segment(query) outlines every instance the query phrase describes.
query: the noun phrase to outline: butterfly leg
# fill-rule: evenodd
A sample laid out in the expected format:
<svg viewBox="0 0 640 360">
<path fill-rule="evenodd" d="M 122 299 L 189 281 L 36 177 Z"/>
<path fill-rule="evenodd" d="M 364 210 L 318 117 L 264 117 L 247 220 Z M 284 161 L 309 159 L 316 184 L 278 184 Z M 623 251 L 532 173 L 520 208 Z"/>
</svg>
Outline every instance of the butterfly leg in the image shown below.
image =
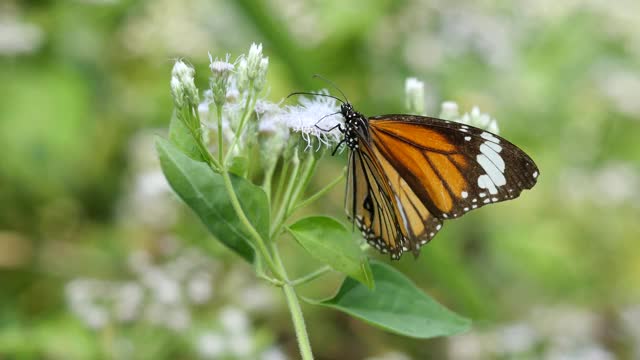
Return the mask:
<svg viewBox="0 0 640 360">
<path fill-rule="evenodd" d="M 343 144 L 346 142 L 346 139 L 342 139 L 336 146 L 332 152 L 331 156 L 334 156 L 335 154 L 341 146 Z"/>
<path fill-rule="evenodd" d="M 342 124 L 338 124 L 328 129 L 324 129 L 316 124 L 317 125 L 314 125 L 316 128 L 324 132 L 329 132 L 337 128 L 338 128 L 340 132 L 344 133 L 345 131 L 343 127 L 342 128 Z"/>
</svg>

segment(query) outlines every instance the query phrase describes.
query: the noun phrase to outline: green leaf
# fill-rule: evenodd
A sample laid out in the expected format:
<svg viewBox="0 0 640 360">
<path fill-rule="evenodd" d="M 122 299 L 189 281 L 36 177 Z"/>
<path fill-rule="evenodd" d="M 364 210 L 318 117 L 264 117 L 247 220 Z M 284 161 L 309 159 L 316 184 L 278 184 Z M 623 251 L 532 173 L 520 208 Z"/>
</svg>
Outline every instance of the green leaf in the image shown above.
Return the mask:
<svg viewBox="0 0 640 360">
<path fill-rule="evenodd" d="M 162 169 L 170 185 L 183 201 L 193 209 L 213 235 L 224 244 L 248 261 L 253 263 L 255 255 L 251 239 L 242 223 L 236 215 L 224 186 L 223 177 L 210 169 L 205 163 L 193 160 L 187 156 L 179 149 L 165 139 L 156 138 L 156 148 L 159 155 Z M 269 223 L 269 208 L 266 194 L 258 187 L 244 179 L 230 174 L 232 183 L 242 208 L 250 222 L 264 239 L 268 239 Z"/>
<path fill-rule="evenodd" d="M 240 176 L 246 172 L 248 167 L 249 162 L 248 158 L 240 156 L 239 156 L 232 158 L 231 164 L 229 167 L 229 172 L 230 172 L 239 176 Z"/>
<path fill-rule="evenodd" d="M 178 117 L 175 109 L 170 120 L 169 135 L 170 141 L 184 153 L 193 159 L 200 161 L 204 161 L 203 157 L 191 133 L 182 121 Z"/>
<path fill-rule="evenodd" d="M 371 265 L 376 282 L 376 290 L 371 290 L 352 279 L 346 278 L 338 292 L 333 298 L 323 301 L 306 300 L 311 303 L 336 309 L 344 312 L 386 330 L 405 336 L 417 338 L 427 338 L 454 335 L 468 330 L 470 326 L 470 320 L 462 317 L 452 312 L 431 298 L 415 286 L 412 281 L 393 268 L 385 264 L 373 261 Z"/>
<path fill-rule="evenodd" d="M 341 223 L 329 217 L 317 216 L 301 219 L 288 228 L 290 232 L 297 241 L 311 256 L 333 268 L 333 269 L 344 273 L 361 282 L 370 288 L 374 288 L 374 282 L 370 267 L 367 258 L 358 245 L 353 239 L 351 232 L 347 231 Z"/>
</svg>

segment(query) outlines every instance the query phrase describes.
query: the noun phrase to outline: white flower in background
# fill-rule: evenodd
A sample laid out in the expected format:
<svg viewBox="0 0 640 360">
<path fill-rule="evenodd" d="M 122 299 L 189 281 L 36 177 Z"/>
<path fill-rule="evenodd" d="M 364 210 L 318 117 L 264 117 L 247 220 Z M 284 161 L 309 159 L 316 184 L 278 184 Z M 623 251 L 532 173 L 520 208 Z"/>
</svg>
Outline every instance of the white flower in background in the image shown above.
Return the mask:
<svg viewBox="0 0 640 360">
<path fill-rule="evenodd" d="M 121 322 L 129 322 L 137 319 L 144 299 L 144 290 L 140 284 L 131 281 L 121 284 L 116 291 L 116 301 L 114 305 L 115 318 Z"/>
<path fill-rule="evenodd" d="M 452 119 L 454 121 L 473 126 L 482 129 L 484 129 L 495 134 L 499 134 L 499 130 L 496 119 L 491 118 L 490 114 L 481 113 L 478 107 L 474 106 L 471 112 L 463 114 L 461 117 Z"/>
<path fill-rule="evenodd" d="M 249 333 L 241 333 L 232 336 L 228 338 L 228 345 L 230 353 L 240 358 L 246 358 L 253 353 L 254 349 L 253 340 Z"/>
<path fill-rule="evenodd" d="M 406 106 L 407 110 L 411 113 L 419 115 L 426 115 L 425 83 L 413 77 L 405 79 L 405 84 Z"/>
<path fill-rule="evenodd" d="M 39 49 L 43 42 L 43 31 L 35 25 L 19 21 L 15 14 L 0 14 L 0 56 L 9 56 L 33 53 Z"/>
<path fill-rule="evenodd" d="M 261 354 L 259 359 L 262 360 L 286 360 L 288 359 L 285 353 L 279 348 L 275 347 L 271 347 L 266 350 Z"/>
<path fill-rule="evenodd" d="M 108 284 L 102 281 L 91 279 L 78 278 L 68 283 L 65 288 L 66 295 L 66 299 L 72 313 L 85 323 L 86 326 L 92 329 L 100 329 L 106 326 L 110 321 L 110 315 L 105 303 Z"/>
<path fill-rule="evenodd" d="M 178 332 L 186 330 L 190 327 L 192 321 L 191 316 L 191 312 L 187 307 L 183 306 L 176 306 L 164 310 L 168 310 L 164 317 L 165 317 L 165 324 L 167 328 Z"/>
<path fill-rule="evenodd" d="M 403 353 L 395 351 L 391 351 L 379 356 L 368 357 L 367 360 L 411 360 L 411 358 L 407 355 Z"/>
<path fill-rule="evenodd" d="M 629 164 L 622 162 L 609 162 L 596 169 L 569 168 L 564 170 L 559 177 L 559 187 L 558 191 L 567 194 L 567 198 L 573 202 L 579 204 L 586 201 L 591 202 L 599 206 L 615 207 L 617 206 L 630 205 L 637 208 L 640 203 L 640 174 L 637 168 Z M 582 184 L 578 188 L 574 184 Z"/>
<path fill-rule="evenodd" d="M 535 309 L 524 319 L 520 321 L 491 329 L 477 329 L 465 334 L 454 336 L 447 339 L 449 357 L 457 359 L 517 358 L 530 358 L 533 353 L 537 358 L 565 360 L 576 359 L 608 360 L 616 357 L 601 342 L 601 320 L 597 314 L 581 309 L 565 306 L 547 307 Z"/>
<path fill-rule="evenodd" d="M 534 348 L 534 346 L 541 340 L 536 330 L 526 323 L 522 322 L 507 325 L 497 329 L 494 333 L 494 343 L 501 344 L 496 350 L 497 353 L 505 355 L 521 353 L 524 353 Z"/>
<path fill-rule="evenodd" d="M 252 311 L 265 311 L 274 307 L 277 303 L 277 302 L 273 294 L 273 288 L 262 284 L 253 284 L 255 285 L 250 285 L 240 290 L 239 303 L 243 308 Z"/>
<path fill-rule="evenodd" d="M 101 328 L 110 323 L 125 323 L 138 320 L 178 332 L 188 329 L 192 323 L 191 306 L 201 305 L 209 301 L 213 295 L 212 287 L 216 266 L 210 259 L 195 249 L 188 248 L 180 251 L 175 246 L 171 238 L 162 240 L 156 248 L 165 256 L 172 256 L 172 260 L 154 264 L 149 254 L 143 251 L 133 252 L 129 258 L 129 266 L 136 279 L 121 282 L 92 279 L 75 279 L 66 284 L 66 298 L 71 311 L 90 328 Z M 238 323 L 238 315 L 233 313 L 225 313 L 225 318 L 228 324 L 239 324 L 247 330 L 249 320 L 245 317 L 243 326 L 242 318 Z"/>
<path fill-rule="evenodd" d="M 198 352 L 201 357 L 209 359 L 218 359 L 222 357 L 227 351 L 227 339 L 221 334 L 214 332 L 208 332 L 199 336 L 196 346 Z"/>
<path fill-rule="evenodd" d="M 596 78 L 599 84 L 596 88 L 603 92 L 606 97 L 613 103 L 617 110 L 633 118 L 637 119 L 640 114 L 640 103 L 636 96 L 640 91 L 640 76 L 636 69 L 616 68 L 609 66 L 602 66 L 596 69 Z"/>
<path fill-rule="evenodd" d="M 235 307 L 228 306 L 223 308 L 222 308 L 219 314 L 219 318 L 222 325 L 225 329 L 228 332 L 235 335 L 240 334 L 247 333 L 249 328 L 249 320 L 247 314 L 243 311 Z"/>
<path fill-rule="evenodd" d="M 460 116 L 459 112 L 458 103 L 451 101 L 446 101 L 441 104 L 441 111 L 439 116 L 441 119 L 458 122 L 480 128 L 498 134 L 498 128 L 497 121 L 487 114 L 481 113 L 478 107 L 474 106 L 470 113 L 466 113 Z M 410 77 L 405 80 L 405 90 L 406 106 L 409 112 L 419 115 L 426 116 L 426 111 L 425 84 L 416 78 Z"/>
<path fill-rule="evenodd" d="M 213 294 L 212 277 L 209 273 L 205 272 L 201 272 L 192 276 L 188 281 L 186 285 L 186 291 L 189 298 L 192 301 L 196 304 L 201 304 L 205 303 L 210 300 Z"/>
<path fill-rule="evenodd" d="M 143 296 L 142 289 L 136 284 L 131 282 L 123 283 L 112 282 L 93 279 L 80 279 L 73 280 L 66 285 L 66 298 L 72 312 L 79 318 L 89 327 L 93 329 L 100 329 L 114 321 L 121 322 L 127 322 L 135 320 L 138 315 L 138 310 L 142 304 Z"/>
<path fill-rule="evenodd" d="M 325 96 L 314 96 L 310 98 L 306 97 L 300 97 L 299 101 L 300 105 L 294 106 L 288 106 L 286 109 L 286 124 L 292 131 L 300 133 L 302 137 L 307 143 L 306 149 L 310 148 L 316 140 L 318 143 L 318 148 L 323 144 L 329 147 L 338 143 L 342 137 L 342 135 L 337 125 L 343 124 L 343 120 L 339 112 L 339 108 L 335 99 Z M 318 94 L 328 94 L 328 90 L 320 90 Z"/>
<path fill-rule="evenodd" d="M 459 118 L 459 112 L 458 105 L 456 102 L 452 101 L 446 101 L 441 104 L 441 111 L 439 117 L 442 119 L 446 120 L 455 121 L 455 119 Z"/>
</svg>

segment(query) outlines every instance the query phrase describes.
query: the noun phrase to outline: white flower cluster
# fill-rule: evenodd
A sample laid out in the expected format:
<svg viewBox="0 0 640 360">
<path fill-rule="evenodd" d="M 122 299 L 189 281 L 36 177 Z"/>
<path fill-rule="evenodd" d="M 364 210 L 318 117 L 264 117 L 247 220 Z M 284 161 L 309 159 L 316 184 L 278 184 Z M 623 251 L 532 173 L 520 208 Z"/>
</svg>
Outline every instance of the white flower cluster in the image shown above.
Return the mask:
<svg viewBox="0 0 640 360">
<path fill-rule="evenodd" d="M 411 77 L 406 79 L 405 83 L 406 107 L 410 113 L 420 115 L 426 115 L 425 83 L 413 77 Z"/>
<path fill-rule="evenodd" d="M 148 254 L 143 252 L 133 253 L 130 258 L 130 267 L 136 279 L 121 282 L 84 278 L 72 280 L 66 286 L 66 297 L 71 311 L 89 327 L 95 329 L 100 329 L 112 323 L 126 323 L 139 320 L 175 331 L 187 329 L 191 323 L 191 306 L 203 304 L 209 301 L 214 293 L 212 285 L 216 267 L 208 258 L 194 249 L 186 249 L 172 260 L 162 264 L 153 264 Z"/>
<path fill-rule="evenodd" d="M 487 114 L 481 113 L 478 107 L 474 106 L 470 112 L 460 115 L 457 103 L 452 101 L 446 101 L 441 104 L 441 111 L 439 117 L 445 120 L 453 121 L 480 128 L 496 134 L 499 132 L 497 121 Z M 422 115 L 426 115 L 426 110 L 425 83 L 416 78 L 410 77 L 405 80 L 405 92 L 406 106 L 407 110 L 413 114 Z"/>
<path fill-rule="evenodd" d="M 534 309 L 527 318 L 520 321 L 486 330 L 478 330 L 448 338 L 448 356 L 455 359 L 522 358 L 569 359 L 585 359 L 612 360 L 617 357 L 600 339 L 600 325 L 602 320 L 594 313 L 581 309 L 561 306 Z"/>
<path fill-rule="evenodd" d="M 270 102 L 261 97 L 261 92 L 266 86 L 266 77 L 269 61 L 263 54 L 262 44 L 252 44 L 247 55 L 242 55 L 233 63 L 229 62 L 229 55 L 223 61 L 210 55 L 210 68 L 212 72 L 211 89 L 203 91 L 203 99 L 197 108 L 200 118 L 206 126 L 209 140 L 223 139 L 224 147 L 235 156 L 245 153 L 246 149 L 257 143 L 260 147 L 261 162 L 267 169 L 289 148 L 297 143 L 297 138 L 291 139 L 293 134 L 299 134 L 307 145 L 306 149 L 319 148 L 323 145 L 330 146 L 337 144 L 342 136 L 336 125 L 342 123 L 336 100 L 328 96 L 328 90 L 319 91 L 317 96 L 304 96 L 299 98 L 299 104 L 283 106 L 283 102 L 277 103 Z M 210 149 L 214 154 L 219 150 L 218 144 L 210 144 Z M 184 73 L 184 67 L 177 63 L 177 68 L 179 73 Z M 185 92 L 173 90 L 174 97 Z M 217 119 L 217 113 L 214 109 L 220 111 L 221 119 Z M 222 137 L 218 136 L 219 126 L 222 131 Z M 172 86 L 172 89 L 183 90 L 177 86 Z M 235 143 L 233 149 L 229 150 L 228 146 Z M 249 121 L 245 120 L 249 113 Z"/>
<path fill-rule="evenodd" d="M 478 107 L 474 106 L 470 112 L 460 115 L 459 112 L 457 103 L 450 101 L 442 102 L 441 109 L 440 118 L 453 121 L 473 126 L 478 128 L 483 129 L 495 134 L 499 134 L 498 122 L 488 114 L 484 113 L 481 113 Z"/>
</svg>

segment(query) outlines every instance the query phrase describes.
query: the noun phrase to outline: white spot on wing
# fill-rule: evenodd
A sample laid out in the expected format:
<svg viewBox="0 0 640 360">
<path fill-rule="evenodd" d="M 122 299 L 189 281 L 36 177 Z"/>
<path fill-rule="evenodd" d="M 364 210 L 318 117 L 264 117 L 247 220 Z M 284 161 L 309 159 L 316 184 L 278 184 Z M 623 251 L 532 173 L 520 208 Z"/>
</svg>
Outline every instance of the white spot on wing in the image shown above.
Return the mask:
<svg viewBox="0 0 640 360">
<path fill-rule="evenodd" d="M 493 144 L 488 142 L 484 142 L 480 147 L 480 151 L 496 166 L 501 173 L 504 173 L 505 165 L 504 161 L 500 155 L 491 147 L 487 144 Z M 500 145 L 495 145 L 498 146 Z"/>
<path fill-rule="evenodd" d="M 498 153 L 501 152 L 502 148 L 501 146 L 495 143 L 487 141 L 483 143 L 488 146 Z"/>
<path fill-rule="evenodd" d="M 538 173 L 536 170 L 533 174 L 533 178 L 536 179 L 538 175 Z"/>
<path fill-rule="evenodd" d="M 466 191 L 462 191 L 461 194 L 462 198 L 466 198 L 468 197 L 468 193 Z"/>
<path fill-rule="evenodd" d="M 464 139 L 466 141 L 470 141 L 471 139 L 471 137 L 469 136 L 465 136 Z"/>
<path fill-rule="evenodd" d="M 405 228 L 409 228 L 408 220 L 407 220 L 404 209 L 402 203 L 397 195 L 395 195 L 397 205 L 398 205 L 400 211 L 399 211 L 402 218 L 403 223 L 405 227 Z"/>
<path fill-rule="evenodd" d="M 481 137 L 487 140 L 491 141 L 495 143 L 499 143 L 500 142 L 498 138 L 497 138 L 492 134 L 487 132 L 483 132 L 481 135 Z"/>
<path fill-rule="evenodd" d="M 485 174 L 478 177 L 478 186 L 481 188 L 486 189 L 488 190 L 490 194 L 496 194 L 498 193 L 497 189 L 494 184 L 490 177 Z M 486 195 L 482 192 L 479 196 L 483 197 Z M 490 200 L 488 198 L 484 201 L 487 202 L 486 200 Z"/>
<path fill-rule="evenodd" d="M 492 186 L 495 190 L 495 186 L 501 186 L 506 184 L 506 179 L 503 174 L 500 170 L 487 156 L 481 154 L 476 156 L 477 161 L 482 167 L 485 171 L 487 175 L 481 175 L 478 180 L 478 185 L 482 188 L 488 189 L 487 187 L 480 185 L 481 180 L 480 179 L 484 177 L 490 178 L 491 183 L 492 181 Z M 495 192 L 490 191 L 491 194 L 495 194 Z M 486 180 L 482 180 L 485 184 L 486 184 Z"/>
</svg>

